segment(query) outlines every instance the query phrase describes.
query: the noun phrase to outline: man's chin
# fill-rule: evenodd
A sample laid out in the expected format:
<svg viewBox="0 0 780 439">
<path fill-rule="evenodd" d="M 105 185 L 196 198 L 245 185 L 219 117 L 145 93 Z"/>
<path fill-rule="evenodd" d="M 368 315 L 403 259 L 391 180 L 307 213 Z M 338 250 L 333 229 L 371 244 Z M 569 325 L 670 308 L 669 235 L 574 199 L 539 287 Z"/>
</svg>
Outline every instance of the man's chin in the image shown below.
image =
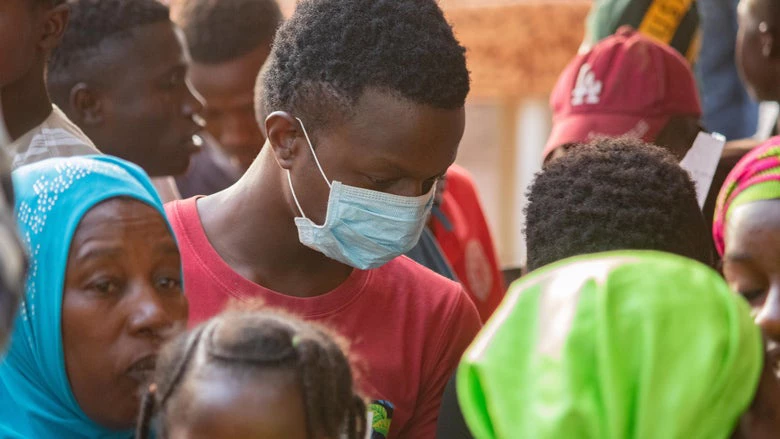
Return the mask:
<svg viewBox="0 0 780 439">
<path fill-rule="evenodd" d="M 188 155 L 184 157 L 179 157 L 167 160 L 166 166 L 162 168 L 157 169 L 153 172 L 148 172 L 150 177 L 154 178 L 171 176 L 175 177 L 185 175 L 190 166 L 192 157 Z"/>
</svg>

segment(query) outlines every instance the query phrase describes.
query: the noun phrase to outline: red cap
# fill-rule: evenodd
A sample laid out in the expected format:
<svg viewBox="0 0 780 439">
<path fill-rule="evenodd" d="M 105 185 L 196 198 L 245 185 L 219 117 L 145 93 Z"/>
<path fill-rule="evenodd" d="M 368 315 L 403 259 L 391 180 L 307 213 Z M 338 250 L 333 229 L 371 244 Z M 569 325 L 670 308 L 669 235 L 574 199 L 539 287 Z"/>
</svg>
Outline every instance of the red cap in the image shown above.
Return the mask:
<svg viewBox="0 0 780 439">
<path fill-rule="evenodd" d="M 577 56 L 564 70 L 553 91 L 550 102 L 554 115 L 553 129 L 543 152 L 544 158 L 557 147 L 569 143 L 583 143 L 600 136 L 619 136 L 628 135 L 652 142 L 672 116 L 688 116 L 701 117 L 702 112 L 695 79 L 688 63 L 677 51 L 666 45 L 655 41 L 626 26 L 618 30 L 616 34 L 603 40 L 586 53 Z"/>
</svg>

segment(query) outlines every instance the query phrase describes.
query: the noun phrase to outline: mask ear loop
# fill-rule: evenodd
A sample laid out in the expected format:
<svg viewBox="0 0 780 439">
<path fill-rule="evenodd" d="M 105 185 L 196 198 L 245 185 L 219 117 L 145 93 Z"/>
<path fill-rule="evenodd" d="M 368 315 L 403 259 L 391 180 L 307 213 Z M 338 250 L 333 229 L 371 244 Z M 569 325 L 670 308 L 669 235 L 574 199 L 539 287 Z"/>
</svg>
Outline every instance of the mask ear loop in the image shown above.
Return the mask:
<svg viewBox="0 0 780 439">
<path fill-rule="evenodd" d="M 330 189 L 332 186 L 323 169 L 314 150 L 313 145 L 310 139 L 306 129 L 301 119 L 296 117 L 296 119 L 300 124 L 303 132 L 311 151 L 314 158 L 316 164 L 321 174 L 328 185 Z"/>
<path fill-rule="evenodd" d="M 296 117 L 295 119 L 300 123 L 303 132 L 308 145 L 309 146 L 316 164 L 320 172 L 329 188 L 333 188 L 330 182 L 325 174 L 323 169 L 314 150 L 313 145 L 310 139 L 306 129 L 301 119 Z M 291 174 L 288 168 L 287 175 L 288 183 L 290 187 L 294 200 L 299 211 L 303 218 L 307 218 L 303 211 L 296 194 L 291 180 Z"/>
<path fill-rule="evenodd" d="M 287 177 L 289 186 L 295 203 L 300 213 L 303 218 L 307 218 L 304 212 L 303 211 L 295 192 L 295 191 L 292 184 L 290 172 L 288 168 L 287 173 Z"/>
</svg>

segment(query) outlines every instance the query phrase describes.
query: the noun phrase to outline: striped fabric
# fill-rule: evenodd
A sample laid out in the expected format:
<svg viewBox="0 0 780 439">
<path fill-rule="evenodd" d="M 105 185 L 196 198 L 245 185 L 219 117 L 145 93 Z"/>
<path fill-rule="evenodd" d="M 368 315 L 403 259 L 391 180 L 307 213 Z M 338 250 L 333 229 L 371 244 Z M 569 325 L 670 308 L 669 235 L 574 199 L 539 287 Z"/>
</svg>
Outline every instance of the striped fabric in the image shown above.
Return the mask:
<svg viewBox="0 0 780 439">
<path fill-rule="evenodd" d="M 719 194 L 716 206 L 713 227 L 713 236 L 716 247 L 720 255 L 724 254 L 725 247 L 724 240 L 726 222 L 732 209 L 745 203 L 764 200 L 780 199 L 780 135 L 770 139 L 750 152 L 741 159 L 727 177 Z"/>
<path fill-rule="evenodd" d="M 644 34 L 671 46 L 683 55 L 692 64 L 697 60 L 700 44 L 699 15 L 695 0 L 596 0 L 587 21 L 586 45 L 592 45 L 616 32 L 621 26 L 629 25 Z"/>
</svg>

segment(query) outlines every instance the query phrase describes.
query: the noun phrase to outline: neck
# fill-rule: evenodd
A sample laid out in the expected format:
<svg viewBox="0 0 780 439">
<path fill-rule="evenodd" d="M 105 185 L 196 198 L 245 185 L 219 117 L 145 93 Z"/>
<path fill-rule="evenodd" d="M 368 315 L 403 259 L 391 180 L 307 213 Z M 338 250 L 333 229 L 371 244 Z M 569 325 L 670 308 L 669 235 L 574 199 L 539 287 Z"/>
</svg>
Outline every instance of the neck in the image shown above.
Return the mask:
<svg viewBox="0 0 780 439">
<path fill-rule="evenodd" d="M 41 63 L 37 63 L 26 75 L 15 82 L 2 87 L 2 98 L 3 114 L 8 133 L 14 141 L 40 124 L 51 114 L 52 106 L 46 87 L 43 73 L 45 66 Z"/>
<path fill-rule="evenodd" d="M 335 288 L 346 280 L 353 269 L 301 244 L 294 221 L 295 212 L 285 196 L 287 181 L 284 172 L 275 161 L 270 145 L 266 144 L 259 156 L 237 183 L 224 191 L 201 200 L 198 204 L 198 209 L 204 229 L 218 253 L 239 274 L 265 287 L 288 295 L 304 297 L 321 295 Z"/>
</svg>

